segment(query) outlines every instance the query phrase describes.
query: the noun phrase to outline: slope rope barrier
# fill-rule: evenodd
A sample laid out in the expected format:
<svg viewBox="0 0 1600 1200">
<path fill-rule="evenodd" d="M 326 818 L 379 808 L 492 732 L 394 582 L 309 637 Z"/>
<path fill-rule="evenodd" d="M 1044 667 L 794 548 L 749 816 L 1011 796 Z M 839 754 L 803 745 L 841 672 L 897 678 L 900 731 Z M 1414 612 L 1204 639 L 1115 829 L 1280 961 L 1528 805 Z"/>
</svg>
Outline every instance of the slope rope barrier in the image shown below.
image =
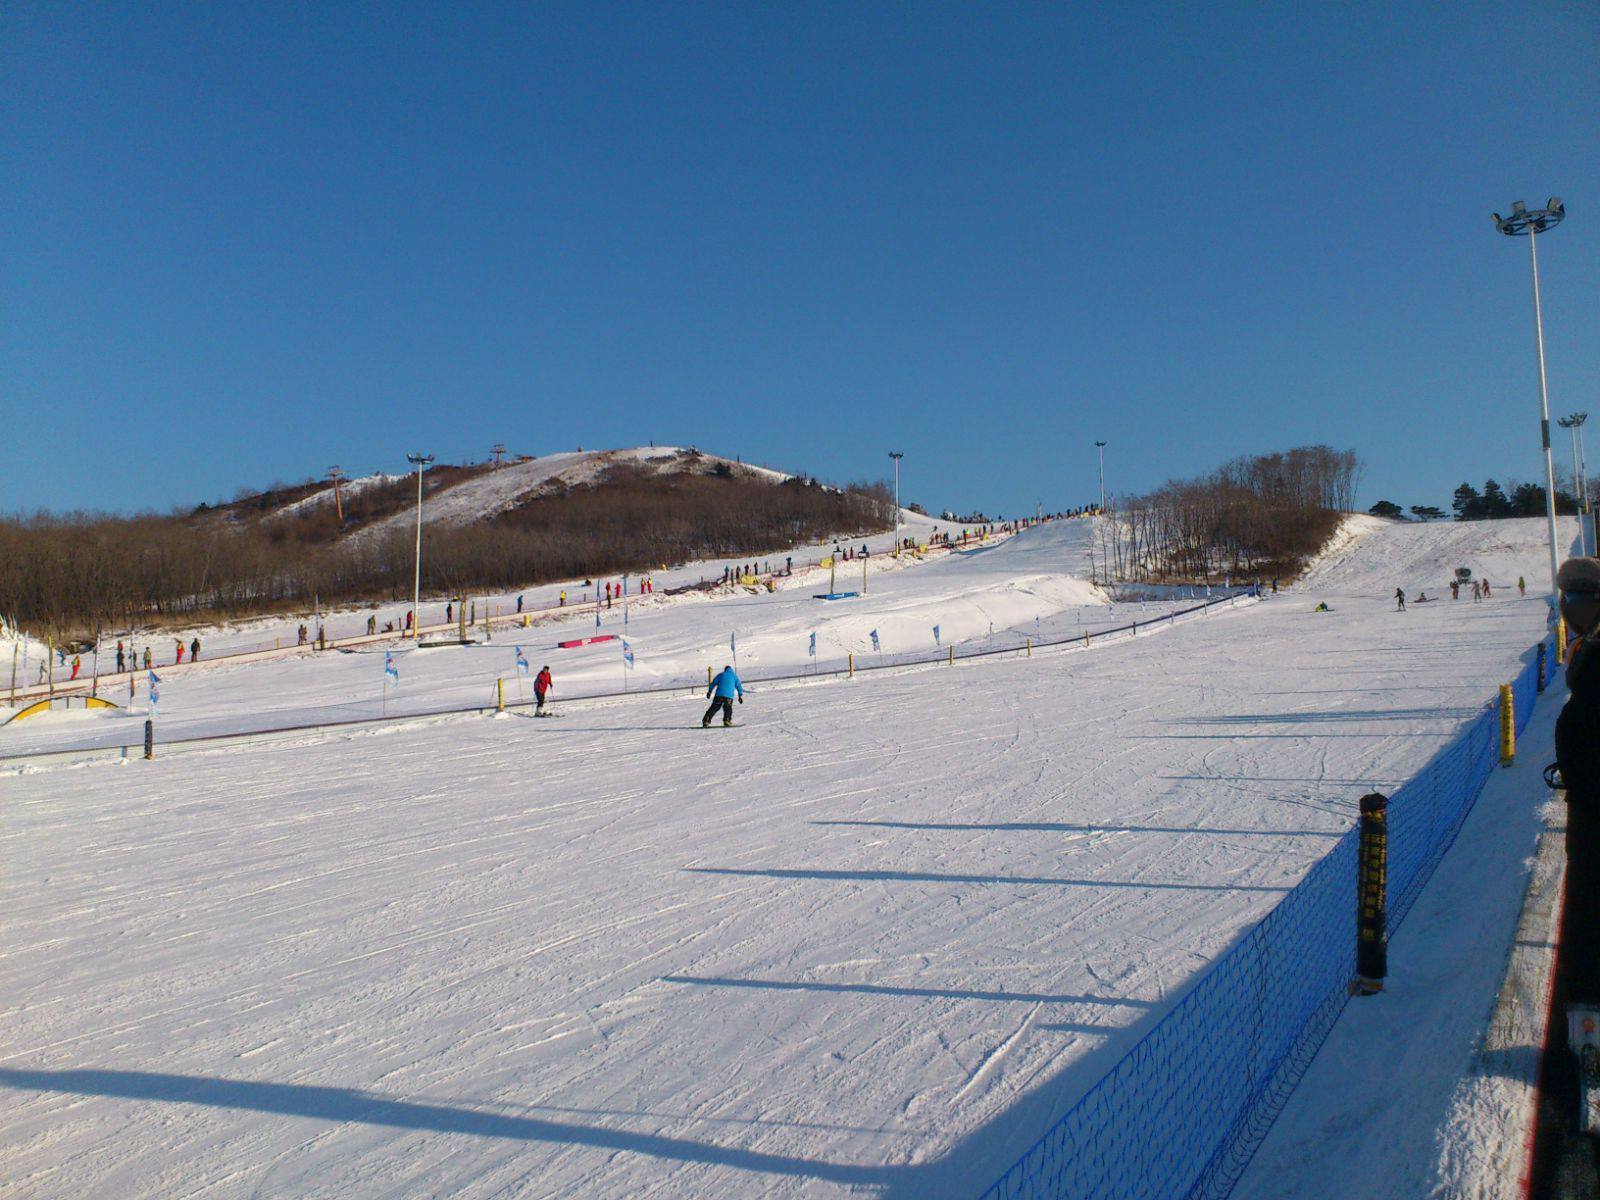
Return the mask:
<svg viewBox="0 0 1600 1200">
<path fill-rule="evenodd" d="M 982 1195 L 982 1200 L 1219 1200 L 1229 1194 L 1347 1003 L 1357 964 L 1352 920 L 1357 908 L 1359 830 L 1357 826 L 1194 984 L 1185 996 Z M 1390 930 L 1402 922 L 1451 844 L 1500 758 L 1502 700 L 1497 697 L 1417 774 L 1388 799 L 1388 905 Z M 1532 650 L 1511 687 L 1515 729 L 1525 727 L 1539 691 L 1547 639 Z"/>
<path fill-rule="evenodd" d="M 1003 630 L 977 644 L 952 644 L 930 651 L 897 652 L 874 656 L 878 661 L 848 656 L 825 668 L 744 672 L 743 679 L 748 684 L 854 677 L 865 672 L 931 666 L 1007 655 L 1032 658 L 1032 651 L 1052 647 L 1093 647 L 1117 639 L 1126 640 L 1165 629 L 1180 621 L 1199 617 L 1214 609 L 1255 602 L 1254 588 L 1241 588 L 1213 596 L 1190 607 L 1166 612 L 1154 618 L 1091 631 L 1042 636 L 1022 630 Z M 497 696 L 491 703 L 412 708 L 393 713 L 371 713 L 372 701 L 355 701 L 329 707 L 329 715 L 324 719 L 179 737 L 161 743 L 167 747 L 221 745 L 232 741 L 460 715 L 484 714 L 533 707 L 533 701 L 505 699 L 502 707 Z M 697 674 L 685 673 L 681 677 L 610 691 L 579 692 L 563 695 L 562 703 L 630 698 L 686 692 L 698 695 L 707 685 Z M 143 747 L 130 744 L 100 744 L 0 754 L 0 764 L 16 764 L 31 760 L 57 760 L 81 755 L 134 757 Z M 331 712 L 359 710 L 359 715 L 336 717 Z M 486 684 L 495 692 L 492 678 Z"/>
</svg>

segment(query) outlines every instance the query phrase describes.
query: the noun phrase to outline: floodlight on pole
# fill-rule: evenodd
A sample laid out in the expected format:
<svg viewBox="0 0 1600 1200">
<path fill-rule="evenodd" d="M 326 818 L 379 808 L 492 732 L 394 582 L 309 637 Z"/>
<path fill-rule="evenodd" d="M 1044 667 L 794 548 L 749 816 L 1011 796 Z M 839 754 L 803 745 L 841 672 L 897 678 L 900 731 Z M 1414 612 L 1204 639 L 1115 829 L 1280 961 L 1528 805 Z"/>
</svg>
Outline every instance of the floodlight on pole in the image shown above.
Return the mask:
<svg viewBox="0 0 1600 1200">
<path fill-rule="evenodd" d="M 1559 554 L 1555 509 L 1553 460 L 1550 440 L 1547 383 L 1542 330 L 1542 316 L 1536 243 L 1537 235 L 1555 227 L 1564 217 L 1564 206 L 1558 197 L 1551 197 L 1544 209 L 1529 211 L 1523 201 L 1514 201 L 1510 215 L 1492 214 L 1497 230 L 1508 236 L 1529 236 L 1541 408 L 1541 435 L 1546 477 L 1546 499 L 1552 595 L 1558 597 Z"/>
<path fill-rule="evenodd" d="M 1575 492 L 1579 515 L 1580 553 L 1585 557 L 1589 556 L 1588 535 L 1585 526 L 1585 486 L 1579 442 L 1580 430 L 1587 417 L 1587 412 L 1576 412 L 1557 420 L 1559 425 L 1568 429 L 1571 434 Z"/>
<path fill-rule="evenodd" d="M 1098 440 L 1094 443 L 1098 450 L 1099 462 L 1099 509 L 1103 513 L 1105 506 L 1104 463 L 1104 449 L 1107 444 L 1105 440 Z"/>
<path fill-rule="evenodd" d="M 420 635 L 420 555 L 422 520 L 423 475 L 427 465 L 434 462 L 434 456 L 420 453 L 407 453 L 407 461 L 417 467 L 418 487 L 415 568 L 414 581 L 414 601 L 412 613 L 412 638 L 417 639 Z"/>
<path fill-rule="evenodd" d="M 896 558 L 900 553 L 900 518 L 901 514 L 900 499 L 900 460 L 904 457 L 903 452 L 892 451 L 888 453 L 894 465 L 895 499 L 895 536 L 893 553 Z"/>
</svg>

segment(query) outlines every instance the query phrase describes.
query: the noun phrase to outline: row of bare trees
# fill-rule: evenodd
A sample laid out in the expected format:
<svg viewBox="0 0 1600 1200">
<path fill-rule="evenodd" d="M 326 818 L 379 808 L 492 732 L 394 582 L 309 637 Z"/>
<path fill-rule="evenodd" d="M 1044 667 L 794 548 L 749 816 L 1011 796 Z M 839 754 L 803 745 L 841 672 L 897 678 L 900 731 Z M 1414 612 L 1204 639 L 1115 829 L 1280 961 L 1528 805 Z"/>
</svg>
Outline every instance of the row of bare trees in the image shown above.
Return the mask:
<svg viewBox="0 0 1600 1200">
<path fill-rule="evenodd" d="M 1259 574 L 1294 575 L 1327 541 L 1352 505 L 1363 468 L 1356 453 L 1312 445 L 1284 452 L 1235 459 L 1208 475 L 1191 480 L 1171 481 L 1145 495 L 1120 501 L 1096 531 L 1095 573 L 1104 580 L 1145 582 L 1202 581 Z"/>
<path fill-rule="evenodd" d="M 132 624 L 240 616 L 312 605 L 403 598 L 411 593 L 414 545 L 409 528 L 332 541 L 282 531 L 286 519 L 213 510 L 179 517 L 147 515 L 127 518 L 81 513 L 0 520 L 0 614 L 35 633 L 68 636 Z M 883 530 L 893 522 L 892 496 L 882 484 L 829 488 L 807 479 L 776 484 L 742 475 L 671 475 L 652 478 L 622 467 L 601 484 L 529 501 L 489 522 L 426 528 L 422 587 L 433 592 L 480 588 L 506 588 L 627 571 L 641 572 L 696 559 L 757 555 L 834 534 Z"/>
</svg>

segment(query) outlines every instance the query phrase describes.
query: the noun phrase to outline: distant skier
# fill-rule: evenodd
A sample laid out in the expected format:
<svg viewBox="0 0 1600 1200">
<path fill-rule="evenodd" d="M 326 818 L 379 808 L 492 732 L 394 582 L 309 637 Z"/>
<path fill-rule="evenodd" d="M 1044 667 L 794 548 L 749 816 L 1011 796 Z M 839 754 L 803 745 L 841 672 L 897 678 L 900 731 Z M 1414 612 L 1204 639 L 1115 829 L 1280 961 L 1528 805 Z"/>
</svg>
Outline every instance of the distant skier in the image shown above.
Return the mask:
<svg viewBox="0 0 1600 1200">
<path fill-rule="evenodd" d="M 152 655 L 148 645 L 143 652 L 143 665 L 144 669 L 149 670 L 152 665 Z"/>
<path fill-rule="evenodd" d="M 1490 598 L 1492 595 L 1491 583 L 1485 578 L 1483 582 L 1483 594 L 1485 598 Z"/>
<path fill-rule="evenodd" d="M 550 667 L 545 664 L 534 680 L 534 690 L 536 701 L 536 709 L 535 716 L 544 716 L 547 693 L 553 688 L 553 681 Z"/>
<path fill-rule="evenodd" d="M 1525 579 L 1521 576 L 1518 576 L 1517 584 L 1519 595 L 1525 597 L 1526 589 Z"/>
<path fill-rule="evenodd" d="M 81 666 L 81 658 L 75 653 L 71 661 L 71 674 L 70 678 L 74 680 L 78 678 L 79 673 Z"/>
<path fill-rule="evenodd" d="M 185 649 L 184 645 L 180 639 L 175 639 L 175 660 L 177 664 L 182 664 Z"/>
<path fill-rule="evenodd" d="M 1479 581 L 1474 580 L 1472 586 L 1473 602 L 1481 602 L 1482 598 L 1482 587 Z"/>
<path fill-rule="evenodd" d="M 305 624 L 301 623 L 298 627 L 297 634 L 297 645 L 304 646 L 307 641 L 308 632 Z"/>
<path fill-rule="evenodd" d="M 742 683 L 731 665 L 725 665 L 721 672 L 715 676 L 708 687 L 707 695 L 712 701 L 702 720 L 702 728 L 709 727 L 714 715 L 721 709 L 724 727 L 733 725 L 733 699 L 736 694 L 741 705 L 744 701 Z"/>
<path fill-rule="evenodd" d="M 1452 597 L 1452 600 L 1459 600 L 1460 589 L 1460 585 L 1458 581 L 1452 581 L 1450 584 L 1450 589 Z"/>
<path fill-rule="evenodd" d="M 567 594 L 565 590 L 560 591 L 559 604 L 560 607 L 565 607 L 567 600 Z"/>
<path fill-rule="evenodd" d="M 1406 599 L 1403 589 L 1397 588 L 1395 592 L 1395 596 L 1397 603 L 1397 611 L 1406 611 Z"/>
<path fill-rule="evenodd" d="M 190 650 L 191 661 L 198 661 L 200 654 L 200 641 L 197 636 L 191 641 Z"/>
<path fill-rule="evenodd" d="M 516 613 L 522 613 L 524 604 L 524 599 L 522 595 L 518 595 L 516 602 Z"/>
<path fill-rule="evenodd" d="M 123 645 L 119 640 L 116 654 L 117 672 L 122 673 L 125 669 L 125 655 Z"/>
<path fill-rule="evenodd" d="M 447 624 L 452 623 L 454 619 L 453 614 L 453 602 L 447 603 L 446 620 Z"/>
</svg>

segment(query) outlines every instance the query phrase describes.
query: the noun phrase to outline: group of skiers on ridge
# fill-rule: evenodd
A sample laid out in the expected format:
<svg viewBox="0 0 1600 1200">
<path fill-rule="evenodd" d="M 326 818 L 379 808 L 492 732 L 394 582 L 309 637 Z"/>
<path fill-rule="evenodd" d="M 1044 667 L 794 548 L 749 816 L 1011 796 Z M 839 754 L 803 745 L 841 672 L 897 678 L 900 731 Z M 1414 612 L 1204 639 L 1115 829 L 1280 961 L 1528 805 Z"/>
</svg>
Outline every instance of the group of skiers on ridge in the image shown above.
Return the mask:
<svg viewBox="0 0 1600 1200">
<path fill-rule="evenodd" d="M 1485 578 L 1481 580 L 1475 579 L 1471 581 L 1472 598 L 1475 603 L 1493 596 L 1491 583 Z M 1397 587 L 1394 593 L 1397 611 L 1406 611 L 1407 599 L 1404 589 Z M 1452 580 L 1449 585 L 1452 600 L 1459 600 L 1463 581 Z M 1518 576 L 1517 587 L 1520 596 L 1526 597 L 1526 582 L 1524 577 Z M 1420 591 L 1414 603 L 1431 602 L 1434 598 L 1427 597 L 1425 591 Z"/>
</svg>

